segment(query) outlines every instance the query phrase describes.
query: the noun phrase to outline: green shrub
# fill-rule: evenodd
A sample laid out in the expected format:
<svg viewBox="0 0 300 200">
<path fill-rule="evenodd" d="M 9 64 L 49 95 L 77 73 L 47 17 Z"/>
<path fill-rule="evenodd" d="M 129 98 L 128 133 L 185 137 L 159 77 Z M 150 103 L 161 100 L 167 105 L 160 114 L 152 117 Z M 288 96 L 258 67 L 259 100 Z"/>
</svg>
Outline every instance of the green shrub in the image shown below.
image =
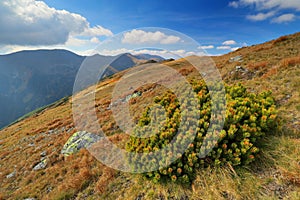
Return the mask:
<svg viewBox="0 0 300 200">
<path fill-rule="evenodd" d="M 196 136 L 185 150 L 183 155 L 178 155 L 177 160 L 167 167 L 161 167 L 156 171 L 145 173 L 145 176 L 155 181 L 159 181 L 163 179 L 169 179 L 176 182 L 190 183 L 194 178 L 196 169 L 202 167 L 209 165 L 218 166 L 226 164 L 230 164 L 234 166 L 241 165 L 246 165 L 254 161 L 256 156 L 259 152 L 259 142 L 272 128 L 276 127 L 276 112 L 275 103 L 270 92 L 266 92 L 258 94 L 249 93 L 241 84 L 233 86 L 226 86 L 226 97 L 227 105 L 225 121 L 223 128 L 217 134 L 218 140 L 216 144 L 212 141 L 204 141 L 210 124 L 212 107 L 210 94 L 207 87 L 204 82 L 193 82 L 193 88 L 198 100 L 197 110 L 189 110 L 189 112 L 196 113 L 200 113 L 200 118 L 195 121 L 195 118 L 188 118 L 183 108 L 193 103 L 188 100 L 180 102 L 174 93 L 168 91 L 164 96 L 155 98 L 154 102 L 159 105 L 156 109 L 147 108 L 139 121 L 138 125 L 134 130 L 135 135 L 130 137 L 130 140 L 126 146 L 127 151 L 139 153 L 149 153 L 157 151 L 170 143 L 180 129 L 184 131 L 185 135 L 179 135 L 176 141 L 182 141 L 182 145 L 192 133 L 196 129 Z M 137 169 L 143 168 L 143 163 L 147 162 L 144 157 L 134 156 L 127 159 L 135 163 L 133 167 Z M 170 156 L 167 151 L 165 155 L 155 160 L 151 160 L 152 163 L 161 166 L 168 161 Z M 207 149 L 213 149 L 203 158 L 198 157 L 200 150 L 203 145 Z M 137 137 L 146 132 L 151 132 L 152 136 L 143 138 Z M 178 145 L 171 148 L 181 148 Z M 159 127 L 152 125 L 159 123 Z"/>
</svg>

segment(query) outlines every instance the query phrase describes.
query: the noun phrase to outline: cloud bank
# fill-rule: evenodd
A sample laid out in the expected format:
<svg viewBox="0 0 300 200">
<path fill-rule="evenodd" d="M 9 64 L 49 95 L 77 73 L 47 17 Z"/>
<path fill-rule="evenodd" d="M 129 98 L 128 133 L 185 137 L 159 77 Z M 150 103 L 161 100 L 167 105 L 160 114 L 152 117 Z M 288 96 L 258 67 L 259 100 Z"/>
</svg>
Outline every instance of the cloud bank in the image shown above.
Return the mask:
<svg viewBox="0 0 300 200">
<path fill-rule="evenodd" d="M 249 7 L 259 13 L 248 15 L 246 17 L 247 19 L 253 21 L 263 21 L 269 19 L 271 23 L 276 23 L 280 24 L 283 23 L 287 23 L 295 20 L 297 17 L 294 13 L 290 13 L 291 10 L 295 10 L 293 11 L 298 12 L 300 11 L 300 1 L 298 0 L 237 0 L 229 3 L 229 6 L 234 8 Z M 289 10 L 289 13 L 283 13 L 287 11 L 285 10 Z"/>
<path fill-rule="evenodd" d="M 274 16 L 275 14 L 275 12 L 273 11 L 269 11 L 271 12 L 264 13 L 260 13 L 253 15 L 247 15 L 247 16 L 246 18 L 253 21 L 262 21 Z"/>
<path fill-rule="evenodd" d="M 215 48 L 214 45 L 205 45 L 203 46 L 199 46 L 198 49 L 204 49 L 205 50 L 210 49 L 214 49 Z"/>
<path fill-rule="evenodd" d="M 226 45 L 233 45 L 237 44 L 236 41 L 232 40 L 229 40 L 225 41 L 221 44 Z"/>
<path fill-rule="evenodd" d="M 296 16 L 293 14 L 284 14 L 280 16 L 273 19 L 272 22 L 275 23 L 280 23 L 278 24 L 282 23 L 285 23 L 290 22 L 295 20 Z"/>
<path fill-rule="evenodd" d="M 299 11 L 300 11 L 300 1 L 296 0 L 240 0 L 236 1 L 233 1 L 229 3 L 229 6 L 236 8 L 246 6 L 253 6 L 258 10 L 263 10 L 272 9 L 276 8 L 281 10 L 284 9 L 295 9 Z"/>
<path fill-rule="evenodd" d="M 2 0 L 0 3 L 0 45 L 50 45 L 63 44 L 68 41 L 70 36 L 87 36 L 91 37 L 104 36 L 108 36 L 113 35 L 111 31 L 100 26 L 91 27 L 87 19 L 80 15 L 63 10 L 59 10 L 49 7 L 44 1 L 26 0 Z"/>
<path fill-rule="evenodd" d="M 180 41 L 180 37 L 179 37 L 172 35 L 166 35 L 166 34 L 159 31 L 153 32 L 147 32 L 143 30 L 138 30 L 134 29 L 134 30 L 125 33 L 123 39 L 122 38 L 122 43 L 133 44 L 174 44 Z"/>
</svg>

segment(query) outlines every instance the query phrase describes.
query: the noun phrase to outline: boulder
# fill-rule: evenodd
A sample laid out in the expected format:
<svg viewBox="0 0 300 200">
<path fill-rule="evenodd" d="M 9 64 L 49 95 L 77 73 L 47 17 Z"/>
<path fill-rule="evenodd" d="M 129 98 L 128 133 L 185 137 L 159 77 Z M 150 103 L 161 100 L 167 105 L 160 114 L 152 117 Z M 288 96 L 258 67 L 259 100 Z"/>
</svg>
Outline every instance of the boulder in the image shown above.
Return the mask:
<svg viewBox="0 0 300 200">
<path fill-rule="evenodd" d="M 68 139 L 68 140 L 61 151 L 61 154 L 68 156 L 77 152 L 81 149 L 83 148 L 87 148 L 93 144 L 97 142 L 101 139 L 101 137 L 95 134 L 90 133 L 86 131 L 80 131 L 75 133 Z"/>
<path fill-rule="evenodd" d="M 235 62 L 242 62 L 243 60 L 243 59 L 242 55 L 237 55 L 239 56 L 231 57 L 229 60 L 229 62 L 232 62 L 230 63 Z"/>
<path fill-rule="evenodd" d="M 48 163 L 48 159 L 43 159 L 41 162 L 34 166 L 33 170 L 36 171 L 43 169 L 45 169 L 46 168 Z"/>
</svg>

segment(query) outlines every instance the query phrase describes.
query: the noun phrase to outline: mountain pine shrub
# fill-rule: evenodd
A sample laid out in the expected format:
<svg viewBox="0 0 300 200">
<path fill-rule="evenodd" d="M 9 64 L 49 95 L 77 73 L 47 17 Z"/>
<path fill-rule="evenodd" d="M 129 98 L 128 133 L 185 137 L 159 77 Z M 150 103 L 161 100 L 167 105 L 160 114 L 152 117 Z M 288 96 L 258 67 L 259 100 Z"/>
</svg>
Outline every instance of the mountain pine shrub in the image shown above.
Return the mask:
<svg viewBox="0 0 300 200">
<path fill-rule="evenodd" d="M 207 133 L 209 127 L 211 116 L 211 101 L 210 94 L 207 87 L 203 81 L 198 81 L 193 83 L 193 89 L 198 99 L 198 103 L 197 110 L 188 110 L 191 112 L 200 114 L 199 120 L 195 121 L 195 118 L 183 119 L 186 117 L 184 108 L 191 104 L 187 99 L 180 104 L 174 93 L 168 92 L 163 96 L 159 97 L 155 97 L 154 101 L 158 106 L 154 109 L 147 108 L 140 119 L 138 124 L 134 130 L 134 134 L 126 145 L 126 150 L 131 152 L 140 153 L 147 153 L 156 152 L 170 143 L 175 136 L 178 145 L 171 146 L 176 151 L 187 139 L 186 135 L 190 135 L 194 129 L 196 132 L 195 137 L 182 154 L 177 155 L 175 162 L 167 167 L 161 167 L 156 171 L 148 172 L 144 175 L 156 182 L 165 179 L 169 179 L 175 182 L 190 183 L 194 179 L 196 169 L 210 165 L 217 166 L 228 164 L 233 166 L 246 165 L 254 161 L 260 150 L 258 142 L 276 126 L 276 111 L 275 102 L 271 95 L 271 92 L 264 92 L 260 94 L 256 94 L 248 92 L 245 87 L 240 84 L 232 86 L 226 86 L 226 98 L 227 104 L 225 122 L 222 130 L 218 132 L 218 141 L 215 143 L 209 141 L 204 143 L 204 139 Z M 132 156 L 128 158 L 131 163 L 135 163 L 133 167 L 141 170 L 146 162 L 155 165 L 162 166 L 172 156 L 170 152 L 166 152 L 162 157 L 148 161 L 146 157 Z M 204 158 L 199 157 L 200 150 L 203 145 L 210 150 L 212 148 Z M 139 137 L 146 132 L 151 132 L 151 137 Z M 179 127 L 185 133 L 177 136 Z M 155 121 L 159 126 L 153 126 L 153 121 Z M 183 121 L 187 122 L 180 124 Z"/>
</svg>

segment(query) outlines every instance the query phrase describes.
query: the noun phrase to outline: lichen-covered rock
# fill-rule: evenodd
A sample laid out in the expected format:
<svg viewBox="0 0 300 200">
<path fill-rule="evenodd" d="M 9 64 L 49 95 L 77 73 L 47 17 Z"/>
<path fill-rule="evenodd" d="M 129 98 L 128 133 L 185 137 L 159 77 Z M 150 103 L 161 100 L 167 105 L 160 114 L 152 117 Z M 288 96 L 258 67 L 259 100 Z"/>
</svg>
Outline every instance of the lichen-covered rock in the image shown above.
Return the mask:
<svg viewBox="0 0 300 200">
<path fill-rule="evenodd" d="M 85 131 L 79 131 L 72 135 L 66 143 L 61 151 L 61 154 L 68 156 L 77 152 L 81 149 L 83 148 L 87 148 L 93 144 L 97 142 L 101 139 L 101 137 L 95 134 L 90 133 Z"/>
<path fill-rule="evenodd" d="M 48 163 L 48 159 L 44 159 L 34 167 L 33 170 L 36 171 L 43 169 L 45 169 L 46 168 Z"/>
</svg>

